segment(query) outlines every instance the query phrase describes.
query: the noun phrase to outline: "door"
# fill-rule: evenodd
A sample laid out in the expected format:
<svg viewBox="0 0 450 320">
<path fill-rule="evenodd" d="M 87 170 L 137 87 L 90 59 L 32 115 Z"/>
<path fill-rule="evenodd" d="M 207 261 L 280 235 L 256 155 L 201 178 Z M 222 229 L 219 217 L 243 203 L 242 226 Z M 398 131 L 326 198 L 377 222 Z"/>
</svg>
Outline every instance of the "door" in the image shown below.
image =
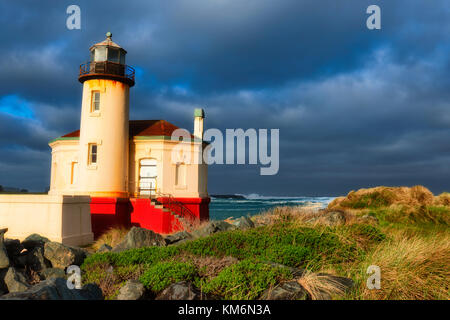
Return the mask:
<svg viewBox="0 0 450 320">
<path fill-rule="evenodd" d="M 139 192 L 140 196 L 151 196 L 156 194 L 156 186 L 157 172 L 156 159 L 143 159 L 140 160 L 139 183 Z"/>
</svg>

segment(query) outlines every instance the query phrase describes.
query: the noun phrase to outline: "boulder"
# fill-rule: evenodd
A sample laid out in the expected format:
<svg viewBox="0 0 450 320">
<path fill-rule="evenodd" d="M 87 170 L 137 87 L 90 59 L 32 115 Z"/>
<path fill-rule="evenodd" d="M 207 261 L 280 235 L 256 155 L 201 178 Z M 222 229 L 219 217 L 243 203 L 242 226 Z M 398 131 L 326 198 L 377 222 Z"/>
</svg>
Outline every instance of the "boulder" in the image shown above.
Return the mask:
<svg viewBox="0 0 450 320">
<path fill-rule="evenodd" d="M 276 286 L 277 287 L 267 289 L 262 295 L 260 299 L 263 300 L 307 300 L 309 297 L 308 293 L 305 288 L 299 284 L 296 280 L 291 280 L 293 281 L 284 282 Z"/>
<path fill-rule="evenodd" d="M 4 241 L 4 245 L 6 250 L 9 257 L 14 257 L 20 255 L 20 254 L 24 248 L 23 246 L 18 239 L 5 239 Z"/>
<path fill-rule="evenodd" d="M 43 247 L 45 244 L 46 243 L 51 241 L 48 238 L 41 236 L 38 234 L 32 234 L 26 238 L 22 243 L 23 246 L 28 250 L 30 250 L 34 248 L 35 247 L 39 246 Z"/>
<path fill-rule="evenodd" d="M 102 300 L 103 298 L 101 289 L 96 284 L 88 284 L 82 287 L 82 289 L 69 289 L 66 280 L 61 278 L 53 278 L 41 282 L 22 292 L 15 293 L 11 293 L 1 296 L 0 300 Z"/>
<path fill-rule="evenodd" d="M 6 284 L 4 283 L 4 279 L 8 270 L 9 269 L 0 269 L 0 291 L 2 291 L 6 293 L 8 290 Z"/>
<path fill-rule="evenodd" d="M 7 231 L 8 229 L 6 228 L 4 229 L 0 229 L 0 269 L 8 268 L 10 265 L 10 261 L 7 252 L 4 242 L 4 235 Z"/>
<path fill-rule="evenodd" d="M 26 290 L 31 286 L 27 283 L 25 276 L 14 268 L 10 267 L 7 272 L 4 279 L 4 283 L 6 284 L 7 288 L 10 293 L 27 291 Z"/>
<path fill-rule="evenodd" d="M 166 242 L 162 236 L 150 230 L 136 227 L 132 227 L 132 228 L 127 234 L 122 242 L 112 249 L 113 252 L 118 252 L 135 248 L 155 246 L 165 246 Z"/>
<path fill-rule="evenodd" d="M 189 232 L 185 231 L 182 231 L 171 235 L 169 235 L 164 238 L 166 242 L 167 245 L 178 243 L 192 238 L 192 236 Z"/>
<path fill-rule="evenodd" d="M 241 229 L 245 229 L 252 228 L 255 226 L 253 222 L 249 217 L 243 216 L 234 221 L 233 224 L 234 225 L 238 228 Z"/>
<path fill-rule="evenodd" d="M 197 238 L 205 237 L 217 232 L 232 230 L 236 229 L 237 227 L 231 224 L 224 221 L 210 221 L 205 225 L 197 229 L 192 232 L 192 237 Z"/>
<path fill-rule="evenodd" d="M 44 256 L 44 248 L 39 246 L 35 246 L 26 256 L 26 264 L 30 269 L 39 273 L 48 268 L 52 265 L 51 264 Z"/>
<path fill-rule="evenodd" d="M 331 211 L 333 212 L 328 212 L 325 219 L 328 225 L 333 226 L 337 226 L 345 224 L 346 220 L 345 215 L 343 212 L 339 211 Z"/>
<path fill-rule="evenodd" d="M 66 278 L 66 271 L 65 273 L 64 269 L 58 268 L 48 268 L 44 270 L 40 273 L 40 275 L 42 280 L 46 280 L 56 278 Z"/>
<path fill-rule="evenodd" d="M 44 257 L 51 262 L 52 267 L 56 268 L 60 268 L 64 269 L 71 265 L 76 265 L 80 266 L 83 262 L 86 257 L 86 253 L 83 249 L 74 247 L 70 247 L 56 242 L 46 242 L 44 246 Z"/>
<path fill-rule="evenodd" d="M 28 258 L 28 252 L 26 251 L 20 254 L 21 255 L 15 256 L 13 258 L 13 263 L 15 267 L 24 268 L 26 267 Z"/>
<path fill-rule="evenodd" d="M 143 284 L 136 280 L 128 280 L 125 284 L 125 285 L 120 288 L 119 293 L 116 299 L 119 300 L 138 300 L 142 298 L 145 292 L 145 289 Z"/>
<path fill-rule="evenodd" d="M 103 244 L 97 249 L 96 253 L 100 253 L 109 252 L 112 250 L 112 247 L 107 244 Z"/>
<path fill-rule="evenodd" d="M 157 295 L 156 300 L 202 300 L 215 299 L 214 297 L 205 295 L 198 289 L 193 286 L 192 283 L 186 281 L 182 281 L 170 285 L 165 289 Z"/>
<path fill-rule="evenodd" d="M 339 211 L 330 211 L 328 212 L 323 212 L 323 214 L 312 218 L 306 221 L 308 223 L 314 223 L 318 222 L 328 226 L 337 226 L 344 225 L 346 222 L 345 214 L 343 212 Z"/>
<path fill-rule="evenodd" d="M 316 275 L 323 276 L 327 276 L 331 281 L 335 282 L 335 285 L 341 289 L 346 293 L 350 290 L 355 286 L 355 284 L 353 280 L 349 278 L 337 276 L 325 273 L 319 273 Z M 332 299 L 332 295 L 330 295 L 330 293 L 322 291 L 321 293 L 320 291 L 320 296 L 315 299 L 319 300 L 330 300 Z"/>
</svg>

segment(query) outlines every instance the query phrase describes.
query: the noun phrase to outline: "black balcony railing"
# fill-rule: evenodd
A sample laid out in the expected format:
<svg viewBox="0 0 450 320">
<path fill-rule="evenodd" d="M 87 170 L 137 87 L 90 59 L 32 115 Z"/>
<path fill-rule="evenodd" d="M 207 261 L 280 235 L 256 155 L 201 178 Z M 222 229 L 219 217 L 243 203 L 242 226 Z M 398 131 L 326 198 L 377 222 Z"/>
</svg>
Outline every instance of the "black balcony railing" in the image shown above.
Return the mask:
<svg viewBox="0 0 450 320">
<path fill-rule="evenodd" d="M 80 72 L 79 77 L 80 79 L 85 78 L 90 76 L 99 75 L 110 76 L 114 78 L 122 78 L 134 86 L 135 78 L 135 71 L 132 67 L 118 63 L 107 61 L 103 61 L 101 62 L 88 62 L 84 64 L 80 65 Z"/>
</svg>

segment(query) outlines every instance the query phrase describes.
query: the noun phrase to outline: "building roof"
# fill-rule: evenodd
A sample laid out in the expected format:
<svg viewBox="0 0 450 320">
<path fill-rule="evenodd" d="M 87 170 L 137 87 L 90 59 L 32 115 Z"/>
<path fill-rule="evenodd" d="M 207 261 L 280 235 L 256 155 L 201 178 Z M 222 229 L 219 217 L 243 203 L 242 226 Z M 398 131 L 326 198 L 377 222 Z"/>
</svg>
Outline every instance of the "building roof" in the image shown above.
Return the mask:
<svg viewBox="0 0 450 320">
<path fill-rule="evenodd" d="M 165 120 L 129 120 L 129 134 L 130 138 L 135 137 L 141 138 L 148 137 L 157 137 L 162 139 L 166 138 L 170 138 L 172 134 L 175 130 L 180 128 Z M 77 130 L 70 133 L 64 135 L 54 140 L 75 140 L 79 138 L 80 134 L 80 130 Z M 192 134 L 190 138 L 195 138 Z"/>
<path fill-rule="evenodd" d="M 107 34 L 107 38 L 103 41 L 97 43 L 91 46 L 90 50 L 91 50 L 95 47 L 100 46 L 108 46 L 117 48 L 122 50 L 126 52 L 123 48 L 116 43 L 112 41 L 112 34 L 108 32 Z"/>
</svg>

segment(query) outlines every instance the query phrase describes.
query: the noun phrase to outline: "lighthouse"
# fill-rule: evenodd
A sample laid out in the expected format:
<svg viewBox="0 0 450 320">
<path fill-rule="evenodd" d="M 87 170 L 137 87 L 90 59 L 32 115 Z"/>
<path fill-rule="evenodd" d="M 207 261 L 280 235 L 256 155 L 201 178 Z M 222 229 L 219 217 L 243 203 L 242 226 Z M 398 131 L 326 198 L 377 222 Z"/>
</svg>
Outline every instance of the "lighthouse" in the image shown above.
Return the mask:
<svg viewBox="0 0 450 320">
<path fill-rule="evenodd" d="M 129 120 L 129 89 L 135 85 L 135 70 L 126 64 L 127 51 L 112 41 L 112 34 L 108 32 L 105 40 L 90 47 L 90 60 L 80 66 L 78 79 L 82 86 L 80 129 L 62 135 L 49 142 L 51 150 L 51 165 L 50 188 L 48 195 L 1 195 L 0 200 L 0 227 L 7 227 L 10 235 L 18 239 L 23 239 L 32 233 L 37 233 L 52 240 L 71 245 L 86 245 L 112 227 L 142 227 L 165 235 L 182 230 L 192 230 L 199 222 L 209 219 L 209 207 L 210 199 L 207 189 L 208 166 L 206 161 L 192 161 L 188 159 L 203 159 L 207 142 L 203 141 L 206 113 L 203 108 L 194 108 L 193 113 L 193 133 L 186 132 L 186 137 L 181 141 L 176 133 L 181 128 L 164 119 L 142 120 Z M 184 156 L 173 158 L 181 150 Z"/>
<path fill-rule="evenodd" d="M 134 86 L 134 69 L 126 65 L 126 51 L 118 45 L 112 41 L 112 34 L 108 31 L 106 40 L 93 45 L 90 49 L 90 61 L 80 66 L 79 80 L 83 85 L 79 145 L 80 157 L 78 165 L 79 175 L 77 193 L 98 197 L 128 197 L 128 170 L 129 148 L 129 93 L 130 87 Z"/>
<path fill-rule="evenodd" d="M 193 132 L 188 134 L 192 138 L 182 142 L 177 138 L 173 139 L 172 134 L 180 128 L 165 120 L 129 120 L 129 99 L 130 89 L 135 83 L 135 73 L 133 68 L 125 64 L 127 51 L 112 41 L 112 34 L 108 32 L 105 40 L 90 47 L 90 61 L 81 65 L 78 79 L 83 85 L 80 124 L 80 129 L 66 134 L 52 140 L 49 145 L 52 149 L 51 179 L 49 195 L 89 196 L 92 231 L 96 237 L 113 226 L 139 226 L 160 233 L 168 233 L 188 228 L 194 223 L 208 219 L 210 198 L 207 191 L 207 164 L 203 162 L 191 162 L 182 159 L 201 159 L 207 143 L 203 141 L 205 110 L 199 107 L 193 110 Z M 173 152 L 181 142 L 184 146 L 185 157 L 176 160 L 172 159 Z"/>
</svg>

